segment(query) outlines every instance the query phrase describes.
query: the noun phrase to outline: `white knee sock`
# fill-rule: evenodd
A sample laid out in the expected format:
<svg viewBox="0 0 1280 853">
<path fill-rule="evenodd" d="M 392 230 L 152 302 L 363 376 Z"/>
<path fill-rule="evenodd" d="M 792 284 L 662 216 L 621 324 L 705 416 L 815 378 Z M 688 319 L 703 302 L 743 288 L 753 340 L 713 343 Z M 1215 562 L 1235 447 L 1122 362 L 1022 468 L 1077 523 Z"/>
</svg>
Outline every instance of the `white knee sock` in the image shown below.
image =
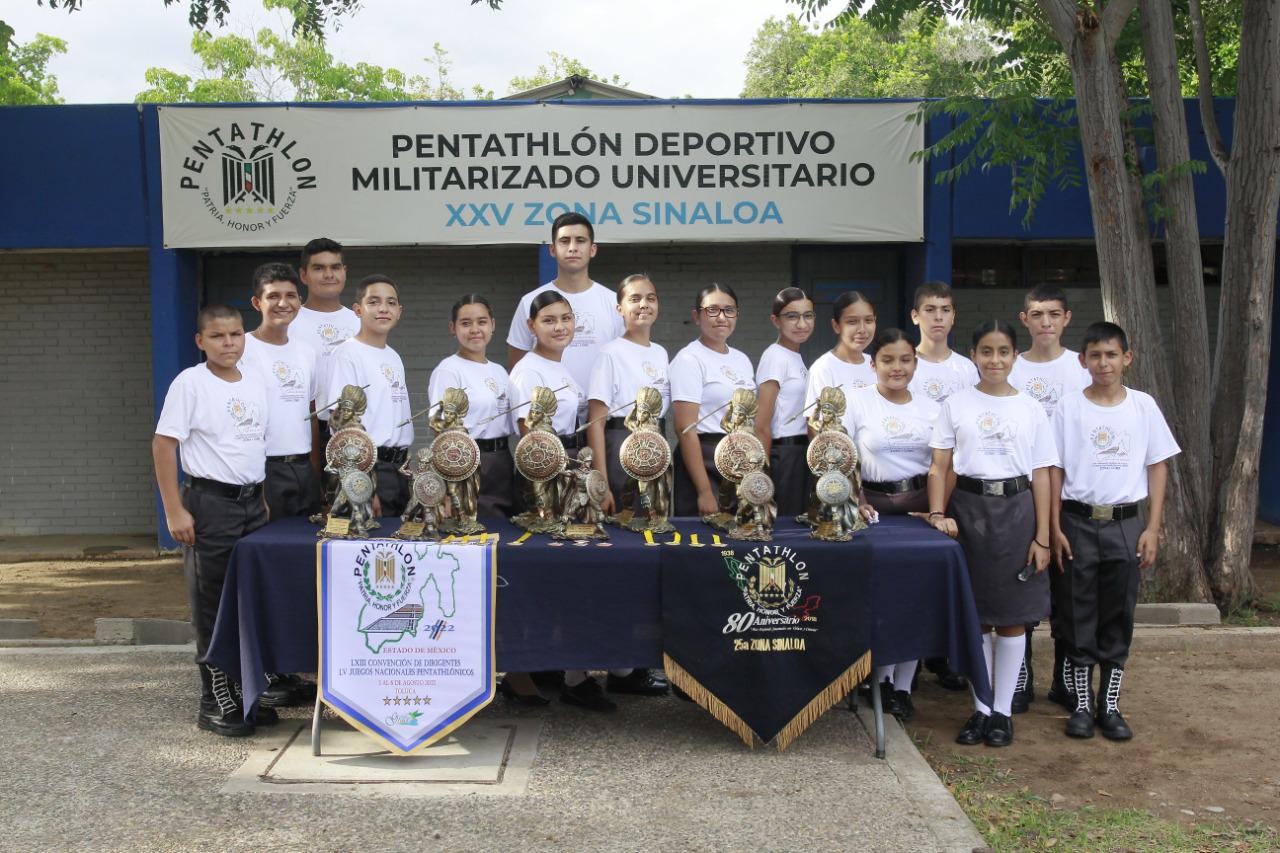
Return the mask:
<svg viewBox="0 0 1280 853">
<path fill-rule="evenodd" d="M 899 663 L 894 666 L 893 681 L 895 691 L 904 691 L 910 694 L 913 679 L 919 661 L 913 660 L 911 661 Z"/>
<path fill-rule="evenodd" d="M 1011 637 L 997 636 L 995 641 L 993 694 L 994 694 L 993 710 L 1006 716 L 1011 714 L 1011 705 L 1026 647 L 1026 634 Z"/>
<path fill-rule="evenodd" d="M 571 688 L 580 685 L 587 679 L 588 673 L 584 670 L 566 670 L 564 673 L 564 681 L 566 685 Z"/>
<path fill-rule="evenodd" d="M 609 673 L 614 676 L 619 678 L 631 675 L 634 669 L 630 668 L 624 669 L 613 669 L 609 670 Z"/>
<path fill-rule="evenodd" d="M 993 683 L 993 647 L 990 633 L 985 633 L 982 638 L 983 652 L 989 683 Z M 974 706 L 976 711 L 986 715 L 990 715 L 991 711 L 990 707 L 978 699 L 975 689 L 971 683 L 971 691 L 974 701 Z"/>
</svg>

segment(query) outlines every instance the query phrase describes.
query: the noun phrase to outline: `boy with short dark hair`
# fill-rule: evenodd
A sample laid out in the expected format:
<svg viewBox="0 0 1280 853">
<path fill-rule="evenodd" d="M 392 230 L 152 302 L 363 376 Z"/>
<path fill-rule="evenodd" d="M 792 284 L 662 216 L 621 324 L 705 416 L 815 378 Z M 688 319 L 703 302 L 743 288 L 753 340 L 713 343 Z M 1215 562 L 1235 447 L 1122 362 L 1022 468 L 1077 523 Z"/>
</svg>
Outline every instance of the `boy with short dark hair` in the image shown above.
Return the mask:
<svg viewBox="0 0 1280 853">
<path fill-rule="evenodd" d="M 1082 368 L 1078 353 L 1065 348 L 1060 340 L 1072 317 L 1065 291 L 1056 285 L 1041 282 L 1024 296 L 1024 309 L 1018 317 L 1029 333 L 1032 344 L 1027 351 L 1019 353 L 1007 379 L 1017 390 L 1039 401 L 1051 421 L 1060 401 L 1066 395 L 1081 390 L 1090 383 L 1088 372 Z M 1058 585 L 1059 575 L 1050 573 L 1052 606 L 1050 624 L 1056 650 L 1052 682 L 1048 695 L 1050 700 L 1069 708 L 1074 702 L 1065 678 L 1068 664 L 1057 615 Z M 1034 678 L 1031 635 L 1036 623 L 1027 627 L 1026 656 L 1014 702 L 1014 713 L 1024 713 L 1034 698 Z"/>
<path fill-rule="evenodd" d="M 1133 733 L 1118 708 L 1121 683 L 1130 648 L 1141 569 L 1152 567 L 1157 555 L 1169 459 L 1181 451 L 1153 397 L 1123 385 L 1123 372 L 1134 360 L 1124 331 L 1116 324 L 1101 321 L 1086 329 L 1080 362 L 1090 373 L 1091 384 L 1081 392 L 1064 395 L 1052 419 L 1062 467 L 1051 468 L 1052 495 L 1051 540 L 1061 579 L 1057 613 L 1070 663 L 1070 687 L 1075 703 L 1065 729 L 1069 737 L 1092 738 L 1095 726 L 1110 740 L 1128 740 Z M 1093 666 L 1101 665 L 1096 704 L 1092 690 Z M 1149 498 L 1148 519 L 1144 526 L 1138 510 L 1139 502 Z"/>
<path fill-rule="evenodd" d="M 386 275 L 374 274 L 360 280 L 353 308 L 361 323 L 360 332 L 334 349 L 326 399 L 337 401 L 345 385 L 362 386 L 368 403 L 362 422 L 377 447 L 375 513 L 387 517 L 401 515 L 408 502 L 408 481 L 399 470 L 406 461 L 414 436 L 404 365 L 400 355 L 387 344 L 389 334 L 402 317 L 402 307 L 395 284 Z"/>
<path fill-rule="evenodd" d="M 331 357 L 335 348 L 360 331 L 360 322 L 352 309 L 342 304 L 341 299 L 347 277 L 342 246 L 331 238 L 321 237 L 309 241 L 301 251 L 298 275 L 300 282 L 307 287 L 306 299 L 291 327 L 292 338 L 311 346 L 317 353 L 317 393 L 327 390 Z M 317 416 L 322 427 L 321 438 L 326 437 L 328 411 L 320 411 Z M 316 406 L 325 406 L 333 400 L 316 400 Z"/>
<path fill-rule="evenodd" d="M 246 721 L 239 686 L 226 673 L 205 662 L 231 551 L 238 539 L 267 523 L 267 509 L 263 499 L 268 409 L 265 386 L 255 374 L 240 371 L 237 365 L 244 351 L 245 336 L 240 313 L 227 305 L 211 305 L 199 311 L 195 341 L 208 360 L 179 373 L 169 388 L 156 428 L 152 446 L 153 461 L 169 532 L 182 546 L 202 687 L 197 727 L 225 736 L 242 736 L 254 733 L 254 724 Z M 275 711 L 260 709 L 255 720 L 261 725 L 276 722 Z M 180 488 L 175 451 L 179 454 L 186 481 Z"/>
<path fill-rule="evenodd" d="M 951 287 L 943 281 L 929 281 L 921 284 L 915 291 L 911 320 L 919 328 L 920 340 L 916 350 L 917 356 L 916 369 L 908 390 L 939 405 L 954 392 L 976 385 L 979 380 L 977 369 L 969 359 L 951 350 L 947 341 L 957 318 Z"/>
</svg>

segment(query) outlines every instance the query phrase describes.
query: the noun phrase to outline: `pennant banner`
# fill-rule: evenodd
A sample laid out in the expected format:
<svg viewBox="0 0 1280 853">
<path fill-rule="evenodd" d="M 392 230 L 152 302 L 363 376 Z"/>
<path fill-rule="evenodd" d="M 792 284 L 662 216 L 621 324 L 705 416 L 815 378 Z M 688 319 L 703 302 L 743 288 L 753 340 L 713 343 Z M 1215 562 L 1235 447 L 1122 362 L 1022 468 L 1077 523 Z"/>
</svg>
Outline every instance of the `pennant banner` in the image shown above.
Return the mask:
<svg viewBox="0 0 1280 853">
<path fill-rule="evenodd" d="M 867 676 L 871 666 L 871 547 L 856 537 L 853 542 L 836 544 L 808 540 L 785 540 L 721 550 L 664 549 L 661 562 L 665 667 L 670 680 L 750 745 L 774 741 L 780 751 Z"/>
<path fill-rule="evenodd" d="M 317 545 L 319 632 L 319 687 L 323 701 L 352 725 L 401 755 L 415 752 L 444 737 L 492 701 L 494 690 L 494 622 L 496 579 L 496 539 L 483 544 L 420 542 L 393 540 L 325 540 Z"/>
</svg>

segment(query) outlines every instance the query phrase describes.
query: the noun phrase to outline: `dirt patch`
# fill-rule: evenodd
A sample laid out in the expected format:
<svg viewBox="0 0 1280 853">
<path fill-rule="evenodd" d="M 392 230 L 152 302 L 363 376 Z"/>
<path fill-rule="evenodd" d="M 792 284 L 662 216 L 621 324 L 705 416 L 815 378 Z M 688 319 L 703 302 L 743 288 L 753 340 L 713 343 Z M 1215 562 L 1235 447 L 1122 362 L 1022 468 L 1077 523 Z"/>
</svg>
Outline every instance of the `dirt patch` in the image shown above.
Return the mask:
<svg viewBox="0 0 1280 853">
<path fill-rule="evenodd" d="M 1051 649 L 1036 655 L 1037 697 L 1028 713 L 1015 716 L 1015 742 L 1010 748 L 960 747 L 953 738 L 973 708 L 968 694 L 945 691 L 922 671 L 915 699 L 917 715 L 906 728 L 935 769 L 955 767 L 961 759 L 992 759 L 999 769 L 1009 771 L 1007 787 L 1010 791 L 1024 788 L 1062 808 L 1137 809 L 1184 824 L 1209 823 L 1226 819 L 1280 826 L 1280 769 L 1269 758 L 1280 694 L 1280 639 L 1262 638 L 1250 652 L 1144 651 L 1138 641 L 1126 672 L 1121 706 L 1136 735 L 1132 741 L 1117 744 L 1098 736 L 1090 740 L 1071 740 L 1063 734 L 1067 712 L 1044 699 L 1053 662 Z"/>
<path fill-rule="evenodd" d="M 101 617 L 191 619 L 181 560 L 176 558 L 148 560 L 28 562 L 0 564 L 0 618 L 36 618 L 40 620 L 39 638 L 92 638 L 95 633 L 95 619 Z"/>
</svg>

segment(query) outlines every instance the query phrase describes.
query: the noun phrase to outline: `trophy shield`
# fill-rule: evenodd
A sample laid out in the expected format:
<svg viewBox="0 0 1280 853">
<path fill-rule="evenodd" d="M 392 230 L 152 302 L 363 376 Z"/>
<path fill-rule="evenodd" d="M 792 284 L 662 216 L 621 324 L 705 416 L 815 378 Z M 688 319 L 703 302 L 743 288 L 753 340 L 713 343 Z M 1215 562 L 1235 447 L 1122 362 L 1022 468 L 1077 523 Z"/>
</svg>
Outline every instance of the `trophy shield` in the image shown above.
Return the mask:
<svg viewBox="0 0 1280 853">
<path fill-rule="evenodd" d="M 726 435 L 717 444 L 714 453 L 714 464 L 721 476 L 735 484 L 741 482 L 745 474 L 763 469 L 765 461 L 763 445 L 755 435 L 747 432 L 734 432 Z"/>
<path fill-rule="evenodd" d="M 478 445 L 472 437 L 462 430 L 447 430 L 437 436 L 431 446 L 431 458 L 434 469 L 444 479 L 451 482 L 460 482 L 471 477 L 480 466 L 480 453 Z"/>
<path fill-rule="evenodd" d="M 334 433 L 326 444 L 325 452 L 326 464 L 330 467 L 340 470 L 356 469 L 366 473 L 373 469 L 377 456 L 377 449 L 368 433 L 359 428 L 343 428 Z"/>
<path fill-rule="evenodd" d="M 672 452 L 665 438 L 657 432 L 645 430 L 631 433 L 623 441 L 619 449 L 619 459 L 621 466 L 625 472 L 639 482 L 650 482 L 664 475 L 672 461 Z"/>
<path fill-rule="evenodd" d="M 820 477 L 830 471 L 838 471 L 851 480 L 858 467 L 858 455 L 855 443 L 846 433 L 835 431 L 825 431 L 813 437 L 806 452 L 806 461 L 813 475 Z"/>
<path fill-rule="evenodd" d="M 447 493 L 447 486 L 443 477 L 435 471 L 428 471 L 413 477 L 412 491 L 415 498 L 425 507 L 437 507 L 442 503 Z"/>
<path fill-rule="evenodd" d="M 568 455 L 558 436 L 549 432 L 536 430 L 526 434 L 517 445 L 515 452 L 515 464 L 520 473 L 527 479 L 536 483 L 547 483 L 565 471 L 568 463 Z"/>
</svg>

